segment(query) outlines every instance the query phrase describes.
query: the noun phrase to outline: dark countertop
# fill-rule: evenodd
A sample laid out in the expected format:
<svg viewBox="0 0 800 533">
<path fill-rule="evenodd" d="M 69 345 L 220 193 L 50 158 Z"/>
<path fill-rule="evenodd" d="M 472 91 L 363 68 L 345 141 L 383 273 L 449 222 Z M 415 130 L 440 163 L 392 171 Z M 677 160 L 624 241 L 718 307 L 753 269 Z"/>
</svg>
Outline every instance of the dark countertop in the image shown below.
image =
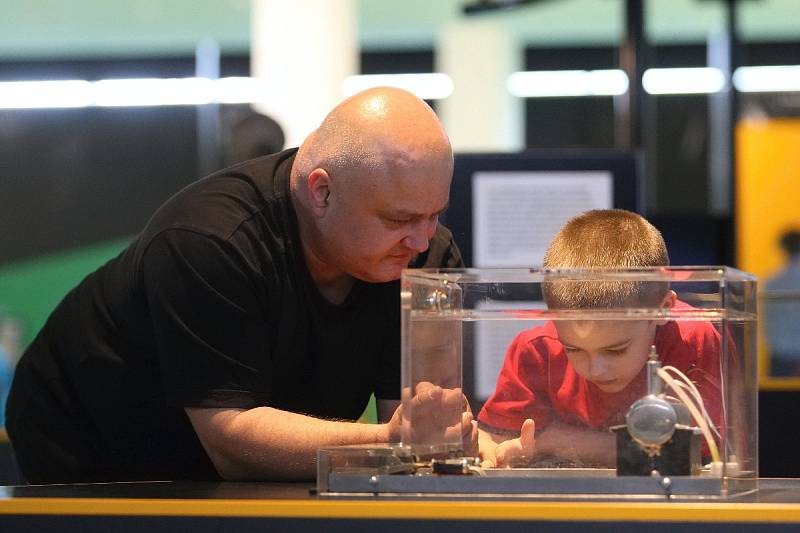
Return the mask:
<svg viewBox="0 0 800 533">
<path fill-rule="evenodd" d="M 182 500 L 189 499 L 209 500 L 216 499 L 312 499 L 311 492 L 316 486 L 312 483 L 220 482 L 167 481 L 159 482 L 128 482 L 50 485 L 35 485 L 0 487 L 0 502 L 23 498 L 73 498 L 130 499 L 147 499 L 151 500 L 178 499 Z"/>
</svg>

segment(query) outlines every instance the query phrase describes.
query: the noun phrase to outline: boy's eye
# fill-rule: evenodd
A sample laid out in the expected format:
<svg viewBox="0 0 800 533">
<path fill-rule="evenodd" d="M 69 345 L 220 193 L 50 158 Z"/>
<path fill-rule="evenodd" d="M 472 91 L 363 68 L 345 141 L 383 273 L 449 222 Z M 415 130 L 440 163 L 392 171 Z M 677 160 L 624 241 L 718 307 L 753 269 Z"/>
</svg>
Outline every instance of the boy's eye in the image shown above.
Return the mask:
<svg viewBox="0 0 800 533">
<path fill-rule="evenodd" d="M 624 349 L 612 349 L 606 350 L 607 353 L 611 355 L 620 355 L 624 353 L 625 353 L 626 349 L 622 348 Z"/>
</svg>

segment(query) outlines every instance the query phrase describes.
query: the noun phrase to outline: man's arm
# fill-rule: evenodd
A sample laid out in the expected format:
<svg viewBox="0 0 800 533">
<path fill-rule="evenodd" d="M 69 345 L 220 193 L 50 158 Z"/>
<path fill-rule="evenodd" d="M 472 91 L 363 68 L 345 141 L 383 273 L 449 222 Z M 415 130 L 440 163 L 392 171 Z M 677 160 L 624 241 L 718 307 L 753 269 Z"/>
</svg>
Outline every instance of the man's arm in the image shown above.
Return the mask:
<svg viewBox="0 0 800 533">
<path fill-rule="evenodd" d="M 307 480 L 315 478 L 317 449 L 326 446 L 400 441 L 399 417 L 393 418 L 386 424 L 369 424 L 324 420 L 267 407 L 259 407 L 247 410 L 223 408 L 186 408 L 187 413 L 201 442 L 220 476 L 226 480 Z"/>
</svg>

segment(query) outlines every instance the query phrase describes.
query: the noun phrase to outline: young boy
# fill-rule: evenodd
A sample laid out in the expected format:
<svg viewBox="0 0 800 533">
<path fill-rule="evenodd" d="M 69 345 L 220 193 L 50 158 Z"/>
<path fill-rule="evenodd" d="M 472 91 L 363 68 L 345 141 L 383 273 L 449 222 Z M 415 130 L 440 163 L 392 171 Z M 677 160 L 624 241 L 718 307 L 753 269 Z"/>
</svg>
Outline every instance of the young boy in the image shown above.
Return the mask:
<svg viewBox="0 0 800 533">
<path fill-rule="evenodd" d="M 560 320 L 520 333 L 509 347 L 494 393 L 485 404 L 478 417 L 480 453 L 485 467 L 517 466 L 546 463 L 550 460 L 575 466 L 613 466 L 615 462 L 615 437 L 607 428 L 624 423 L 625 412 L 635 400 L 646 394 L 645 366 L 651 345 L 655 345 L 663 366 L 671 365 L 682 371 L 695 383 L 713 420 L 719 420 L 719 369 L 720 335 L 711 323 L 661 320 Z M 568 221 L 551 242 L 544 259 L 546 269 L 606 267 L 613 268 L 667 266 L 669 262 L 666 246 L 658 230 L 638 214 L 622 210 L 598 210 L 584 213 Z M 656 308 L 691 308 L 678 300 L 668 283 L 625 281 L 579 282 L 555 281 L 543 284 L 544 297 L 549 309 Z"/>
</svg>

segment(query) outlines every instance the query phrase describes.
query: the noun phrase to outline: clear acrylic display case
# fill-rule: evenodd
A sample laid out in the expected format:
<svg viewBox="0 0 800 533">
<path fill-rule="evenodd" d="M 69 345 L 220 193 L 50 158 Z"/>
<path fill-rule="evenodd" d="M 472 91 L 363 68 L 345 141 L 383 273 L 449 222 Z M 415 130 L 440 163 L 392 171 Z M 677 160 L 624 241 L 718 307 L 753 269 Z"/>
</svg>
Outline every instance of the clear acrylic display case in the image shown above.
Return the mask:
<svg viewBox="0 0 800 533">
<path fill-rule="evenodd" d="M 413 493 L 524 494 L 532 495 L 579 494 L 589 497 L 666 496 L 725 498 L 754 491 L 758 473 L 756 278 L 728 267 L 667 267 L 661 268 L 555 270 L 517 269 L 414 269 L 404 271 L 401 282 L 402 332 L 402 442 L 394 446 L 403 465 L 393 474 L 375 471 L 363 480 L 358 470 L 320 468 L 323 492 Z M 470 409 L 487 435 L 500 442 L 518 437 L 523 420 L 530 417 L 536 424 L 534 452 L 512 454 L 497 466 L 459 457 L 478 455 L 461 433 L 463 413 Z M 321 449 L 320 464 L 335 464 L 338 451 Z M 461 461 L 459 476 L 438 467 Z M 412 474 L 409 463 L 421 466 Z"/>
</svg>

